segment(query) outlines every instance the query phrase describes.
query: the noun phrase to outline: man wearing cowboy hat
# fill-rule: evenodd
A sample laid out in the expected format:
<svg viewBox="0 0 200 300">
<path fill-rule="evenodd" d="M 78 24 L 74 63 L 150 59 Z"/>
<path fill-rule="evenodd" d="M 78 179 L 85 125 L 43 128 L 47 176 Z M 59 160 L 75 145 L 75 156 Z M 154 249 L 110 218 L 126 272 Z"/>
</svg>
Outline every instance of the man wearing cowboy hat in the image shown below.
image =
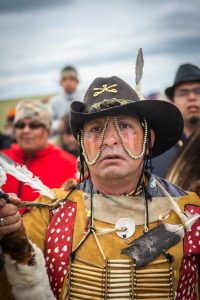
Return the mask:
<svg viewBox="0 0 200 300">
<path fill-rule="evenodd" d="M 174 103 L 181 112 L 184 122 L 184 129 L 183 134 L 176 145 L 164 154 L 153 160 L 154 170 L 156 174 L 164 178 L 167 172 L 167 171 L 171 166 L 172 162 L 174 163 L 176 158 L 181 151 L 182 147 L 192 134 L 199 128 L 200 122 L 200 70 L 197 66 L 190 64 L 184 64 L 179 67 L 175 77 L 174 84 L 166 89 L 165 92 L 166 95 L 172 103 Z"/>
<path fill-rule="evenodd" d="M 23 237 L 20 218 L 16 207 L 21 201 L 14 196 L 9 195 L 10 203 L 0 200 L 0 231 L 2 247 L 5 254 L 5 267 L 8 279 L 12 287 L 12 294 L 18 299 L 43 299 L 169 299 L 198 299 L 197 283 L 198 257 L 200 250 L 199 240 L 200 222 L 196 214 L 200 213 L 199 199 L 195 194 L 189 195 L 183 190 L 156 176 L 151 173 L 151 158 L 161 154 L 177 143 L 183 131 L 183 122 L 180 112 L 173 104 L 163 101 L 141 100 L 141 96 L 120 78 L 114 76 L 109 78 L 96 78 L 86 92 L 83 103 L 76 101 L 71 104 L 70 122 L 73 134 L 80 143 L 82 181 L 72 191 L 55 190 L 57 200 L 53 208 L 34 208 L 22 218 L 26 233 Z M 5 269 L 1 270 L 0 277 L 0 298 L 13 299 L 6 287 Z M 38 201 L 44 205 L 52 202 L 43 196 Z M 183 243 L 184 227 L 189 230 L 193 223 L 192 231 L 186 232 Z M 45 274 L 44 259 L 42 253 L 44 253 L 47 270 Z M 18 248 L 12 248 L 17 241 Z M 20 252 L 20 257 L 16 256 L 16 251 Z M 89 177 L 84 177 L 87 171 Z"/>
</svg>

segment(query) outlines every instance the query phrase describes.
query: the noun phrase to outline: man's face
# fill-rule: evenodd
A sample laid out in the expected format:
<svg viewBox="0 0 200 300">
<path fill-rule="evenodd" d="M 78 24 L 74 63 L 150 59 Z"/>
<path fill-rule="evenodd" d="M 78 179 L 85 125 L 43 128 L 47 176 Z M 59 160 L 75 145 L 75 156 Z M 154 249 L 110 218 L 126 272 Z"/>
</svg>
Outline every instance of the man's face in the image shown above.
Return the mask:
<svg viewBox="0 0 200 300">
<path fill-rule="evenodd" d="M 143 157 L 137 160 L 134 160 L 128 155 L 123 146 L 120 138 L 115 126 L 113 117 L 110 117 L 105 134 L 100 157 L 94 165 L 88 166 L 92 179 L 99 180 L 97 179 L 109 180 L 130 177 L 132 181 L 134 177 L 139 177 L 142 167 Z M 122 115 L 117 117 L 118 122 L 121 134 L 126 145 L 130 152 L 138 156 L 142 151 L 143 137 L 143 129 L 137 116 L 133 117 Z M 83 140 L 85 148 L 89 161 L 93 161 L 97 154 L 100 143 L 101 134 L 107 118 L 98 118 L 100 119 L 92 120 L 84 125 L 84 138 Z"/>
<path fill-rule="evenodd" d="M 78 82 L 76 78 L 69 76 L 66 76 L 62 77 L 62 78 L 60 82 L 61 86 L 64 88 L 65 92 L 69 93 L 69 94 L 74 92 L 76 89 Z"/>
<path fill-rule="evenodd" d="M 44 125 L 33 119 L 25 118 L 20 120 L 15 124 L 15 135 L 17 142 L 25 153 L 30 154 L 34 154 L 40 150 L 46 147 L 46 146 L 48 142 L 48 131 L 44 126 Z"/>
<path fill-rule="evenodd" d="M 200 82 L 193 82 L 189 83 L 185 83 L 181 84 L 175 88 L 174 95 L 174 104 L 178 107 L 182 114 L 184 120 L 185 126 L 189 126 L 196 125 L 200 119 Z"/>
</svg>

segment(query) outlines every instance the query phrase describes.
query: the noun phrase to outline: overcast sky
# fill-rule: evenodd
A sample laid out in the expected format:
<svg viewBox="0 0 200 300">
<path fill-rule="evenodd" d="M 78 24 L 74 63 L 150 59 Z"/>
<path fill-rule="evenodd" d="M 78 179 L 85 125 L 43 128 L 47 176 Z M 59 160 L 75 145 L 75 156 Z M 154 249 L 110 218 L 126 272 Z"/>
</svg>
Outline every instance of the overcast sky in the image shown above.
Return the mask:
<svg viewBox="0 0 200 300">
<path fill-rule="evenodd" d="M 157 90 L 162 90 L 167 86 L 171 85 L 178 65 L 188 62 L 200 65 L 200 0 L 194 0 L 100 0 L 10 0 L 0 0 L 0 99 L 25 96 L 47 94 L 54 92 L 59 92 L 59 72 L 62 67 L 68 64 L 76 66 L 80 72 L 81 88 L 85 89 L 96 76 L 118 75 L 134 86 L 134 71 L 135 57 L 137 48 L 142 47 L 145 59 L 144 74 L 142 83 L 144 94 Z"/>
</svg>

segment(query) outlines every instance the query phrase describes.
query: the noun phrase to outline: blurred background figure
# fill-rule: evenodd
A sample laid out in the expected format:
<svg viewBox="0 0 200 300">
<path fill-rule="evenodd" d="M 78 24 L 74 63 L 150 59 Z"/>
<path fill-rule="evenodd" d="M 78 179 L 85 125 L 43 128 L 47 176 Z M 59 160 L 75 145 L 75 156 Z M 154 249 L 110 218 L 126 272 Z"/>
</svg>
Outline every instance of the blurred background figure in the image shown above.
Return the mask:
<svg viewBox="0 0 200 300">
<path fill-rule="evenodd" d="M 64 115 L 65 114 L 69 112 L 69 110 L 71 102 L 76 100 L 81 102 L 82 98 L 81 94 L 78 88 L 79 80 L 77 71 L 74 67 L 70 66 L 67 66 L 63 68 L 61 72 L 60 85 L 63 90 L 61 94 L 54 96 L 51 100 L 51 105 L 53 117 L 52 132 L 52 134 L 58 133 L 60 130 L 60 125 L 62 128 L 62 123 L 61 119 Z"/>
<path fill-rule="evenodd" d="M 49 104 L 49 103 L 51 99 L 51 98 L 47 96 L 43 98 L 42 97 L 41 102 L 45 104 Z"/>
<path fill-rule="evenodd" d="M 149 94 L 146 96 L 145 95 L 145 99 L 150 100 L 162 100 L 164 97 L 160 92 L 156 91 L 154 92 L 153 92 Z"/>
<path fill-rule="evenodd" d="M 179 67 L 175 77 L 174 84 L 170 87 L 165 90 L 165 93 L 169 100 L 178 107 L 182 114 L 184 122 L 184 129 L 183 136 L 175 146 L 168 151 L 154 159 L 153 160 L 154 173 L 162 177 L 165 177 L 168 170 L 173 167 L 172 164 L 174 165 L 177 157 L 179 158 L 181 154 L 183 146 L 193 133 L 194 134 L 199 129 L 200 125 L 200 70 L 197 66 L 190 64 L 184 64 Z M 176 183 L 180 186 L 182 184 Z M 200 168 L 200 164 L 198 167 Z"/>
<path fill-rule="evenodd" d="M 71 129 L 69 123 L 69 114 L 67 113 L 61 118 L 60 125 L 60 145 L 62 148 L 64 150 L 77 157 L 79 156 L 79 146 L 71 131 Z"/>
<path fill-rule="evenodd" d="M 61 186 L 67 179 L 75 176 L 76 172 L 76 159 L 70 154 L 58 147 L 48 142 L 52 119 L 50 110 L 46 105 L 39 101 L 30 100 L 26 100 L 18 103 L 16 107 L 16 113 L 14 119 L 14 128 L 17 144 L 13 144 L 10 148 L 2 151 L 5 154 L 17 163 L 26 165 L 29 170 L 36 176 L 40 178 L 42 182 L 50 188 L 56 188 Z M 33 200 L 38 197 L 38 193 L 34 192 L 31 188 L 13 177 L 8 175 L 6 184 L 2 187 L 5 192 L 10 191 L 17 194 L 22 200 Z"/>
<path fill-rule="evenodd" d="M 171 165 L 171 166 L 167 173 L 166 178 L 171 182 L 181 187 L 186 190 L 190 190 L 190 187 L 194 187 L 198 182 L 200 183 L 200 129 L 199 127 L 198 130 L 193 133 L 187 140 L 184 144 L 181 150 L 180 154 Z M 199 185 L 200 188 L 200 184 L 197 185 Z"/>
<path fill-rule="evenodd" d="M 6 123 L 3 128 L 3 130 L 4 131 L 0 132 L 0 150 L 1 150 L 5 149 L 10 148 L 11 145 L 15 142 L 14 131 L 13 123 L 15 115 L 15 108 L 13 108 L 9 110 L 6 117 Z"/>
</svg>

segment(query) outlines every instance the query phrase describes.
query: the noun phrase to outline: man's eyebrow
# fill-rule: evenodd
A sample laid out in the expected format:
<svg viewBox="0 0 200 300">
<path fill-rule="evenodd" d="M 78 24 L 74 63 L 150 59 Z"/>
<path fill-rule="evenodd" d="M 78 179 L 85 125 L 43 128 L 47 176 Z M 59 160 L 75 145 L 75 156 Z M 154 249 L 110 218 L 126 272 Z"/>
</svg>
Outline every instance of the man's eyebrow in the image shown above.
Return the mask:
<svg viewBox="0 0 200 300">
<path fill-rule="evenodd" d="M 118 121 L 119 120 L 122 120 L 127 118 L 131 118 L 127 116 L 117 116 Z"/>
<path fill-rule="evenodd" d="M 184 87 L 186 88 L 179 88 L 178 91 L 189 91 L 187 90 L 191 91 L 189 90 L 193 91 L 192 90 L 200 88 L 200 85 L 196 86 L 195 86 L 192 88 L 187 87 L 189 88 Z"/>
<path fill-rule="evenodd" d="M 117 116 L 117 119 L 120 120 L 134 120 L 132 121 L 137 120 L 136 117 L 132 116 L 128 116 L 127 114 L 127 116 L 125 115 L 123 116 Z"/>
<path fill-rule="evenodd" d="M 98 119 L 100 120 L 96 119 L 98 120 L 93 120 L 85 124 L 85 126 L 89 126 L 96 125 L 104 123 L 104 120 L 102 120 Z"/>
<path fill-rule="evenodd" d="M 179 91 L 186 91 L 190 90 L 190 88 L 179 88 Z"/>
</svg>

